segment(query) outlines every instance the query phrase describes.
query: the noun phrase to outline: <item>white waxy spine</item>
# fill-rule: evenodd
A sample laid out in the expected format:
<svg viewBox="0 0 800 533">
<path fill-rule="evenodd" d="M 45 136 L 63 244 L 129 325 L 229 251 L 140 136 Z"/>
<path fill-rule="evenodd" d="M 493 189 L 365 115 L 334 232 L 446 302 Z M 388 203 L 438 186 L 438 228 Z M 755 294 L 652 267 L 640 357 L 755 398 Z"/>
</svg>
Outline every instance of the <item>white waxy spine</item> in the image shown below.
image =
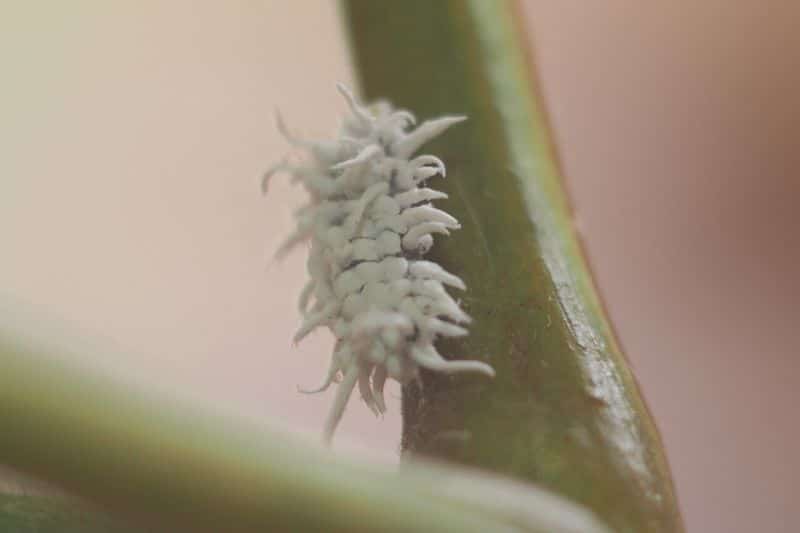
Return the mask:
<svg viewBox="0 0 800 533">
<path fill-rule="evenodd" d="M 269 178 L 278 171 L 289 172 L 293 181 L 304 184 L 311 202 L 296 212 L 298 228 L 278 250 L 278 257 L 307 238 L 312 242 L 307 265 L 311 280 L 301 293 L 299 307 L 304 319 L 294 338 L 296 343 L 319 326 L 328 326 L 337 338 L 331 363 L 323 384 L 307 393 L 325 391 L 333 382 L 339 382 L 337 395 L 325 426 L 324 437 L 329 442 L 356 385 L 368 407 L 377 414 L 385 412 L 384 384 L 387 377 L 406 383 L 415 378 L 420 367 L 442 372 L 479 372 L 493 377 L 494 370 L 480 361 L 454 361 L 444 359 L 432 345 L 438 336 L 453 337 L 468 334 L 461 325 L 471 321 L 443 286 L 465 290 L 463 280 L 421 257 L 431 248 L 434 233 L 445 234 L 461 226 L 454 217 L 432 206 L 430 201 L 448 197 L 443 193 L 424 187 L 425 181 L 437 175 L 445 176 L 445 164 L 431 154 L 409 159 L 423 144 L 465 118 L 449 117 L 428 121 L 409 131 L 416 121 L 408 111 L 394 110 L 387 103 L 375 105 L 372 112 L 358 104 L 348 89 L 338 85 L 352 112 L 344 121 L 338 140 L 315 142 L 300 140 L 292 136 L 278 117 L 278 128 L 292 144 L 307 149 L 311 159 L 304 166 L 293 166 L 284 161 L 266 173 L 262 187 L 265 192 Z"/>
</svg>

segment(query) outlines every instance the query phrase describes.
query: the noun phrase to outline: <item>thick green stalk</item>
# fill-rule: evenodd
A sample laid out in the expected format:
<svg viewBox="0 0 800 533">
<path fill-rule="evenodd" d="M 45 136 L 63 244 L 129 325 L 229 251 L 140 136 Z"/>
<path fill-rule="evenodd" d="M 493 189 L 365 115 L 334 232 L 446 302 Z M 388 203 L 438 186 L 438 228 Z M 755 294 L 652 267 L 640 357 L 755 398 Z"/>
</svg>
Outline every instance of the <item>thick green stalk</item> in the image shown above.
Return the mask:
<svg viewBox="0 0 800 533">
<path fill-rule="evenodd" d="M 408 452 L 437 456 L 535 481 L 588 506 L 619 532 L 676 532 L 683 528 L 661 440 L 597 297 L 574 230 L 534 70 L 514 4 L 499 0 L 408 0 L 392 3 L 363 0 L 343 0 L 345 22 L 350 34 L 356 72 L 366 99 L 385 98 L 426 118 L 446 114 L 466 114 L 470 118 L 425 149 L 446 161 L 449 177 L 438 186 L 451 196 L 440 205 L 461 220 L 463 229 L 433 247 L 436 259 L 468 283 L 462 304 L 474 319 L 470 336 L 461 342 L 442 342 L 441 347 L 449 356 L 481 358 L 498 370 L 496 380 L 424 374 L 421 386 L 405 386 L 403 447 Z"/>
</svg>

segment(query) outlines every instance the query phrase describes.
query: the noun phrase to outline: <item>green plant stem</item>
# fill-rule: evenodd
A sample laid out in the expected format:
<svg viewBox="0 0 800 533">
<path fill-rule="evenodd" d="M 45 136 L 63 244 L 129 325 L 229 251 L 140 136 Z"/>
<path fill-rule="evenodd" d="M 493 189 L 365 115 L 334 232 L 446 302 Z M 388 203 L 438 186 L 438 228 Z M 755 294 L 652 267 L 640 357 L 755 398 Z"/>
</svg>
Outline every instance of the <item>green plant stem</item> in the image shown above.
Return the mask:
<svg viewBox="0 0 800 533">
<path fill-rule="evenodd" d="M 462 303 L 474 319 L 470 336 L 462 341 L 440 343 L 444 353 L 455 358 L 481 358 L 494 366 L 498 375 L 492 383 L 476 378 L 424 374 L 421 388 L 416 383 L 403 388 L 403 445 L 406 452 L 436 456 L 537 482 L 591 508 L 618 532 L 672 532 L 684 530 L 661 440 L 597 297 L 574 230 L 533 64 L 515 4 L 500 0 L 408 0 L 390 4 L 368 0 L 342 0 L 344 20 L 350 36 L 357 76 L 366 99 L 385 98 L 426 118 L 447 114 L 466 114 L 470 118 L 425 149 L 446 161 L 449 177 L 439 185 L 450 197 L 440 205 L 461 220 L 463 229 L 434 246 L 434 257 L 468 284 Z"/>
<path fill-rule="evenodd" d="M 84 506 L 75 502 L 69 502 L 51 497 L 13 494 L 0 494 L 0 531 L 18 533 L 133 533 L 133 530 L 124 527 L 93 509 L 88 509 Z"/>
<path fill-rule="evenodd" d="M 0 338 L 0 425 L 4 431 L 0 444 L 0 461 L 30 475 L 41 477 L 104 507 L 142 522 L 157 524 L 165 531 L 369 531 L 382 527 L 392 531 L 445 531 L 450 530 L 481 531 L 479 517 L 468 516 L 425 498 L 362 467 L 333 461 L 325 454 L 269 434 L 241 428 L 220 417 L 203 417 L 121 392 L 110 384 L 86 378 L 6 338 Z"/>
<path fill-rule="evenodd" d="M 64 349 L 43 346 L 0 328 L 0 428 L 0 464 L 51 483 L 122 520 L 155 531 L 225 532 L 304 531 L 349 532 L 383 531 L 468 532 L 606 532 L 589 514 L 540 490 L 511 510 L 506 501 L 492 502 L 495 492 L 526 493 L 513 488 L 481 491 L 482 482 L 464 473 L 429 467 L 422 471 L 411 468 L 401 476 L 334 458 L 329 452 L 221 417 L 198 413 L 177 405 L 140 396 L 117 383 L 88 375 L 59 362 L 72 352 Z M 89 517 L 87 509 L 32 496 L 22 500 L 0 494 L 0 523 L 15 531 L 110 531 L 103 516 Z M 86 518 L 86 529 L 69 529 L 79 520 Z M 577 522 L 584 525 L 577 530 L 566 526 Z M 549 511 L 525 514 L 528 508 Z"/>
</svg>

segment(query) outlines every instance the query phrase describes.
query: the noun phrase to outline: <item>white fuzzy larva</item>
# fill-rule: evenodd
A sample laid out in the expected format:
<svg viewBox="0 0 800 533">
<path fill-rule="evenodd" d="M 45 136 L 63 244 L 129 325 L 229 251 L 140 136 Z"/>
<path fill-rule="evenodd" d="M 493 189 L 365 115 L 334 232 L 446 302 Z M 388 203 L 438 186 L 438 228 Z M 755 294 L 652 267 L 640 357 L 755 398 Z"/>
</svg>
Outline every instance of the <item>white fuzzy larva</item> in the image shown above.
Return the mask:
<svg viewBox="0 0 800 533">
<path fill-rule="evenodd" d="M 334 292 L 337 298 L 343 299 L 348 295 L 358 292 L 365 285 L 366 281 L 360 277 L 351 269 L 343 271 L 335 280 L 333 284 Z"/>
<path fill-rule="evenodd" d="M 370 261 L 366 261 L 358 264 L 354 267 L 356 275 L 367 282 L 367 283 L 379 281 L 383 279 L 383 271 L 380 263 Z"/>
<path fill-rule="evenodd" d="M 341 317 L 335 321 L 333 326 L 332 331 L 337 338 L 345 338 L 349 337 L 350 331 L 350 325 L 348 321 L 342 317 Z"/>
<path fill-rule="evenodd" d="M 377 221 L 384 217 L 396 215 L 400 213 L 400 206 L 397 200 L 388 195 L 384 195 L 375 200 L 370 211 L 370 216 Z"/>
<path fill-rule="evenodd" d="M 445 228 L 452 229 L 457 229 L 461 226 L 455 218 L 441 210 L 434 208 L 429 205 L 420 205 L 422 206 L 411 207 L 404 210 L 401 216 L 404 221 L 410 226 L 428 222 L 433 222 L 442 224 Z"/>
<path fill-rule="evenodd" d="M 376 364 L 384 364 L 386 360 L 387 356 L 387 352 L 386 348 L 382 342 L 375 342 L 369 352 L 368 356 L 371 361 Z"/>
<path fill-rule="evenodd" d="M 396 233 L 389 231 L 382 231 L 375 240 L 379 253 L 383 256 L 392 256 L 400 254 L 402 249 L 401 244 L 401 237 Z"/>
<path fill-rule="evenodd" d="M 455 218 L 429 204 L 433 200 L 447 198 L 447 194 L 422 186 L 430 178 L 447 175 L 444 163 L 434 155 L 421 155 L 409 160 L 419 147 L 465 117 L 445 117 L 428 121 L 409 131 L 416 121 L 408 111 L 392 109 L 388 104 L 376 104 L 371 110 L 359 104 L 347 88 L 338 86 L 352 113 L 344 121 L 338 138 L 330 141 L 304 141 L 292 135 L 278 116 L 278 128 L 291 144 L 309 151 L 310 159 L 304 167 L 281 162 L 265 174 L 261 189 L 276 172 L 286 172 L 309 192 L 310 203 L 295 212 L 299 227 L 278 251 L 280 255 L 304 240 L 311 239 L 307 268 L 311 279 L 301 294 L 298 306 L 305 319 L 294 338 L 297 342 L 319 326 L 328 326 L 336 337 L 336 347 L 322 386 L 304 392 L 320 392 L 336 382 L 340 384 L 323 433 L 327 442 L 331 438 L 353 389 L 357 386 L 365 403 L 376 415 L 385 412 L 384 385 L 387 377 L 405 383 L 414 378 L 421 367 L 440 372 L 470 371 L 493 375 L 493 370 L 483 362 L 442 359 L 433 344 L 437 337 L 466 336 L 467 330 L 457 324 L 471 321 L 443 286 L 465 289 L 464 281 L 432 262 L 418 259 L 433 246 L 433 234 L 446 234 L 461 227 Z"/>
<path fill-rule="evenodd" d="M 378 230 L 388 230 L 398 234 L 404 234 L 408 229 L 408 223 L 401 213 L 394 215 L 389 215 L 376 220 L 374 220 L 375 226 Z"/>
<path fill-rule="evenodd" d="M 391 281 L 401 279 L 405 277 L 408 271 L 409 266 L 409 261 L 403 257 L 387 257 L 380 262 L 385 282 L 386 281 Z"/>
<path fill-rule="evenodd" d="M 352 320 L 359 316 L 362 313 L 368 311 L 368 303 L 364 295 L 358 294 L 350 294 L 344 299 L 341 312 L 343 317 L 348 320 Z"/>
<path fill-rule="evenodd" d="M 378 261 L 383 256 L 380 252 L 380 245 L 376 240 L 372 239 L 361 238 L 353 241 L 352 246 L 352 253 L 351 257 L 353 261 Z"/>
<path fill-rule="evenodd" d="M 418 260 L 414 262 L 410 267 L 410 275 L 414 278 L 438 280 L 444 284 L 463 290 L 467 289 L 464 282 L 456 276 L 447 272 L 437 264 L 429 261 Z"/>
<path fill-rule="evenodd" d="M 394 300 L 387 283 L 381 282 L 377 283 L 368 283 L 364 288 L 363 294 L 365 299 L 374 307 L 381 310 L 391 310 Z"/>
<path fill-rule="evenodd" d="M 423 248 L 426 252 L 432 242 L 431 233 L 437 233 L 449 235 L 449 231 L 445 225 L 439 222 L 424 222 L 414 226 L 407 231 L 401 240 L 403 249 L 410 252 L 419 251 Z M 424 240 L 426 236 L 431 240 Z"/>
<path fill-rule="evenodd" d="M 427 202 L 438 199 L 444 199 L 448 198 L 448 194 L 441 192 L 426 188 L 418 188 L 396 195 L 394 199 L 396 200 L 401 208 L 405 208 L 421 202 Z"/>
<path fill-rule="evenodd" d="M 389 289 L 392 296 L 395 301 L 402 301 L 402 299 L 410 294 L 412 286 L 411 280 L 404 278 L 398 279 L 389 283 Z"/>
</svg>

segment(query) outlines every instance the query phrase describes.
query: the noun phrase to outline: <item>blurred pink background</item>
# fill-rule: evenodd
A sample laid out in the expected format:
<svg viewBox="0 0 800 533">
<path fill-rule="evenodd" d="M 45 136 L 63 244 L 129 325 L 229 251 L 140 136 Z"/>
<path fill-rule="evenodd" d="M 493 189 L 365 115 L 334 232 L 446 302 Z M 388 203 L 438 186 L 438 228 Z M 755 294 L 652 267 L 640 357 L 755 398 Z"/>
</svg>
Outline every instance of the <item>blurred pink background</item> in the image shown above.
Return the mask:
<svg viewBox="0 0 800 533">
<path fill-rule="evenodd" d="M 302 193 L 276 178 L 266 199 L 258 194 L 259 174 L 289 150 L 273 126 L 273 109 L 281 109 L 294 130 L 313 136 L 328 135 L 344 109 L 333 83 L 353 81 L 334 3 L 317 1 L 141 2 L 102 3 L 85 0 L 64 4 L 9 1 L 0 4 L 0 61 L 4 85 L 0 100 L 0 295 L 22 301 L 136 356 L 81 361 L 173 395 L 316 439 L 332 395 L 297 395 L 296 385 L 315 385 L 325 371 L 332 339 L 321 332 L 293 348 L 290 336 L 299 322 L 294 303 L 305 274 L 303 250 L 276 264 L 270 254 L 292 227 L 291 210 L 302 202 Z M 793 334 L 798 325 L 799 218 L 794 204 L 800 195 L 796 141 L 800 132 L 799 35 L 794 28 L 800 12 L 797 2 L 682 1 L 650 4 L 627 1 L 529 0 L 525 3 L 547 100 L 581 231 L 609 310 L 663 434 L 689 530 L 707 532 L 794 532 L 799 517 L 793 483 L 800 470 L 795 448 L 800 429 L 795 405 L 798 365 Z M 399 388 L 391 388 L 389 415 L 378 421 L 354 399 L 337 436 L 336 448 L 396 462 L 399 437 Z"/>
</svg>

